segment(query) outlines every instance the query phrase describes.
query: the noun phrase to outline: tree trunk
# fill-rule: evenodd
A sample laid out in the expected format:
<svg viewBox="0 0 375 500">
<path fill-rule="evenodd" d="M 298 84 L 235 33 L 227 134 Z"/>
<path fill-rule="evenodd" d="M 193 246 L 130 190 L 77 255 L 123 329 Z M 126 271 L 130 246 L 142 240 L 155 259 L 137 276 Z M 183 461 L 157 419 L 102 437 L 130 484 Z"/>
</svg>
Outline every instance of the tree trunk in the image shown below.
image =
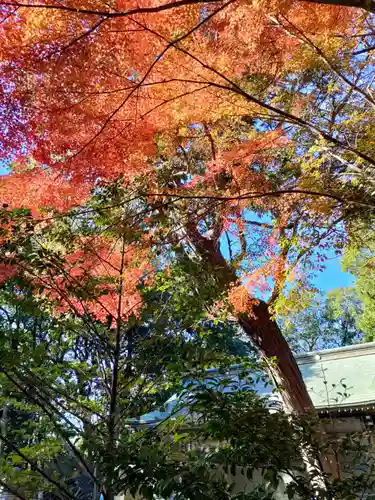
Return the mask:
<svg viewBox="0 0 375 500">
<path fill-rule="evenodd" d="M 269 372 L 280 391 L 284 407 L 287 413 L 299 414 L 308 411 L 314 412 L 314 407 L 295 359 L 277 323 L 272 319 L 266 302 L 260 300 L 255 304 L 251 314 L 238 314 L 239 323 L 254 345 L 265 358 L 276 358 L 274 362 L 267 363 Z M 301 455 L 312 484 L 317 489 L 317 497 L 326 498 L 327 487 L 322 472 L 329 474 L 331 478 L 336 478 L 338 469 L 335 457 L 332 453 L 326 452 L 320 458 L 320 462 L 309 447 L 301 449 Z M 317 436 L 320 442 L 324 445 L 325 433 L 322 425 L 317 430 Z"/>
<path fill-rule="evenodd" d="M 267 303 L 261 300 L 253 301 L 253 308 L 251 313 L 241 313 L 237 315 L 239 323 L 254 345 L 265 358 L 277 358 L 276 363 L 270 363 L 269 370 L 281 391 L 282 398 L 287 411 L 295 413 L 301 413 L 308 410 L 313 410 L 313 405 L 304 383 L 301 373 L 289 346 L 283 336 L 279 327 L 272 317 Z M 234 267 L 226 261 L 220 250 L 219 241 L 210 240 L 199 233 L 195 223 L 188 223 L 188 234 L 197 251 L 201 256 L 212 268 L 221 282 L 223 287 L 227 287 L 239 281 Z"/>
<path fill-rule="evenodd" d="M 280 390 L 285 408 L 288 412 L 299 413 L 307 411 L 312 411 L 314 407 L 303 380 L 301 373 L 289 346 L 282 334 L 276 322 L 272 319 L 266 302 L 260 300 L 255 304 L 251 314 L 239 313 L 238 320 L 243 329 L 254 345 L 265 358 L 276 358 L 274 363 L 272 362 L 268 363 L 268 368 L 272 377 Z"/>
<path fill-rule="evenodd" d="M 307 411 L 314 412 L 314 406 L 306 387 L 301 373 L 293 354 L 280 329 L 269 310 L 269 304 L 261 300 L 253 300 L 251 312 L 247 313 L 237 313 L 238 322 L 253 344 L 266 361 L 269 372 L 281 394 L 284 410 L 291 414 L 301 414 Z M 325 500 L 329 499 L 326 477 L 333 479 L 337 478 L 338 467 L 335 455 L 327 451 L 323 452 L 318 458 L 310 446 L 301 447 L 301 457 L 317 497 Z M 224 259 L 218 246 L 194 232 L 193 242 L 201 256 L 205 258 L 216 271 L 218 278 L 223 281 L 223 287 L 238 282 L 234 268 Z M 316 435 L 321 444 L 324 445 L 326 434 L 322 424 L 316 430 Z"/>
<path fill-rule="evenodd" d="M 295 359 L 291 350 L 276 322 L 272 318 L 268 304 L 261 300 L 253 300 L 250 313 L 237 313 L 238 322 L 253 344 L 265 359 L 275 358 L 274 362 L 268 362 L 268 370 L 280 391 L 285 411 L 289 413 L 298 414 L 308 411 L 314 412 L 314 407 Z M 234 267 L 226 261 L 220 250 L 219 239 L 211 240 L 200 234 L 195 225 L 189 221 L 187 228 L 189 237 L 199 254 L 212 268 L 223 287 L 229 288 L 231 284 L 239 283 Z M 336 462 L 332 454 L 326 453 L 319 459 L 308 449 L 301 449 L 301 457 L 311 478 L 311 471 L 315 471 L 317 475 L 312 481 L 322 493 L 326 491 L 325 482 L 323 471 L 335 478 L 337 469 Z M 317 430 L 319 442 L 324 443 L 325 437 L 324 427 L 320 426 Z"/>
</svg>

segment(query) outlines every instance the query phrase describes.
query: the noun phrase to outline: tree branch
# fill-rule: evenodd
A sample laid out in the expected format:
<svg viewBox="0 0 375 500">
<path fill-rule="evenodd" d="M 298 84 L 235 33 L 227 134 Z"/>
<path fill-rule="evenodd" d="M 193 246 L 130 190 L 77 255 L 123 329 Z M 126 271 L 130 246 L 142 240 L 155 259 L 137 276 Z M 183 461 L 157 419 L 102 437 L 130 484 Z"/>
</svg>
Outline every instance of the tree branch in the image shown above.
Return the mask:
<svg viewBox="0 0 375 500">
<path fill-rule="evenodd" d="M 13 384 L 16 387 L 28 398 L 32 400 L 37 406 L 43 410 L 60 435 L 64 440 L 75 457 L 76 457 L 92 480 L 99 486 L 100 485 L 84 458 L 77 448 L 72 443 L 66 434 L 55 421 L 54 416 L 45 406 L 47 404 L 57 415 L 60 418 L 70 425 L 73 425 L 66 416 L 58 410 L 46 399 L 36 391 L 37 387 L 32 386 L 35 392 L 35 394 L 41 401 L 31 395 L 31 387 L 27 388 L 23 388 L 4 368 L 2 371 L 5 375 Z M 21 376 L 19 374 L 18 377 L 22 380 Z"/>
<path fill-rule="evenodd" d="M 111 457 L 115 451 L 117 417 L 118 409 L 118 404 L 119 390 L 118 385 L 119 369 L 121 350 L 121 337 L 122 315 L 122 299 L 124 283 L 123 280 L 123 274 L 125 262 L 125 241 L 123 238 L 120 269 L 120 279 L 118 295 L 115 341 L 114 356 L 110 401 L 108 425 L 108 453 Z M 106 490 L 105 499 L 108 500 L 113 500 L 114 493 L 109 485 Z"/>
<path fill-rule="evenodd" d="M 0 480 L 0 485 L 4 488 L 10 493 L 20 500 L 28 500 L 28 499 L 19 493 L 14 487 L 10 486 L 6 483 L 4 481 Z"/>
<path fill-rule="evenodd" d="M 370 52 L 375 50 L 375 46 L 370 46 L 361 50 L 356 51 L 351 54 L 354 56 L 359 55 Z"/>
<path fill-rule="evenodd" d="M 70 41 L 66 46 L 59 48 L 56 49 L 49 54 L 48 53 L 48 57 L 52 57 L 55 54 L 64 52 L 74 45 L 88 36 L 92 33 L 102 24 L 108 19 L 106 18 L 102 18 L 90 28 L 86 31 L 76 38 Z"/>
<path fill-rule="evenodd" d="M 348 7 L 360 8 L 371 13 L 375 13 L 375 2 L 372 0 L 297 0 L 300 1 L 310 3 L 330 5 L 334 5 Z"/>
<path fill-rule="evenodd" d="M 229 237 L 227 230 L 225 233 L 227 242 L 228 249 L 229 255 L 229 259 L 232 264 L 233 261 L 233 255 L 232 248 L 232 244 Z"/>
<path fill-rule="evenodd" d="M 231 196 L 195 194 L 187 195 L 176 193 L 143 193 L 139 196 L 160 197 L 166 197 L 175 198 L 177 202 L 180 199 L 210 199 L 222 201 L 230 201 L 250 199 L 255 199 L 267 197 L 276 197 L 293 194 L 304 194 L 308 196 L 313 196 L 327 198 L 335 200 L 341 203 L 352 204 L 366 207 L 374 209 L 375 207 L 375 201 L 373 204 L 361 202 L 356 200 L 349 200 L 333 194 L 301 189 L 287 189 L 283 190 L 270 191 L 261 193 L 255 192 L 248 192 L 241 195 Z"/>
<path fill-rule="evenodd" d="M 60 491 L 64 493 L 70 500 L 78 500 L 78 498 L 72 495 L 70 491 L 47 474 L 44 470 L 39 467 L 37 463 L 30 459 L 17 447 L 10 441 L 6 438 L 0 435 L 0 439 L 6 444 L 19 456 L 26 462 L 37 472 L 48 482 L 53 485 L 59 490 L 56 492 L 61 500 L 64 500 L 60 493 Z"/>
<path fill-rule="evenodd" d="M 47 9 L 68 11 L 76 14 L 100 16 L 108 18 L 115 18 L 126 17 L 138 14 L 153 13 L 161 12 L 167 10 L 195 4 L 218 3 L 223 0 L 179 0 L 153 7 L 140 7 L 126 11 L 122 11 L 118 12 L 97 10 L 83 9 L 65 6 L 60 4 L 52 5 L 54 4 L 38 4 L 18 2 L 7 2 L 1 1 L 0 5 L 18 7 Z"/>
</svg>

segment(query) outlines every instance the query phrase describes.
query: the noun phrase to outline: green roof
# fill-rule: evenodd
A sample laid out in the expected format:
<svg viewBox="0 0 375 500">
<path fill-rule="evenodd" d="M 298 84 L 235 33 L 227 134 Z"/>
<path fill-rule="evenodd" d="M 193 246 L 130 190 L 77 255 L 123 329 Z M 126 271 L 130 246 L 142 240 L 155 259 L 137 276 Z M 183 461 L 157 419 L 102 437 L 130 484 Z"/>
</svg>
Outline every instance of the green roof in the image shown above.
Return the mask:
<svg viewBox="0 0 375 500">
<path fill-rule="evenodd" d="M 346 412 L 375 409 L 375 342 L 372 342 L 299 355 L 296 358 L 308 391 L 315 407 L 322 413 L 332 410 Z M 174 394 L 165 404 L 164 411 L 156 410 L 131 421 L 131 425 L 153 425 L 170 416 L 178 402 L 178 395 Z M 253 388 L 263 395 L 271 395 L 271 388 L 260 383 Z M 239 364 L 230 368 L 234 375 L 239 369 Z M 208 377 L 213 374 L 216 370 L 208 370 Z"/>
<path fill-rule="evenodd" d="M 367 343 L 310 353 L 303 355 L 298 355 L 296 358 L 306 385 L 315 407 L 319 409 L 339 408 L 356 409 L 375 407 L 375 342 Z"/>
</svg>

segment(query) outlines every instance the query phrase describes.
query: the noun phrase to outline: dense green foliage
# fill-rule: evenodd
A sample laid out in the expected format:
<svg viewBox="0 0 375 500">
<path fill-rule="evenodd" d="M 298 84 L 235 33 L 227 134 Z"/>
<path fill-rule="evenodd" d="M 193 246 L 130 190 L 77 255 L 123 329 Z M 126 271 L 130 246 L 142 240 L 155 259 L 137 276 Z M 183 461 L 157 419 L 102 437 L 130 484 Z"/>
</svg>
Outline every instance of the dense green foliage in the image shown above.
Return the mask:
<svg viewBox="0 0 375 500">
<path fill-rule="evenodd" d="M 375 242 L 374 233 L 371 226 L 364 226 L 362 230 L 352 239 L 351 243 L 346 250 L 343 261 L 344 268 L 350 272 L 355 276 L 355 292 L 361 301 L 361 311 L 356 320 L 357 327 L 362 330 L 366 341 L 375 341 L 375 269 L 374 265 L 375 259 Z"/>
<path fill-rule="evenodd" d="M 268 384 L 261 365 L 233 325 L 217 321 L 203 321 L 204 313 L 192 305 L 185 318 L 180 287 L 191 288 L 191 276 L 182 273 L 181 268 L 167 277 L 160 276 L 157 287 L 143 287 L 145 307 L 141 316 L 122 323 L 121 362 L 116 389 L 117 408 L 114 426 L 109 416 L 113 392 L 114 367 L 111 340 L 115 330 L 86 315 L 81 317 L 66 313 L 50 316 L 50 300 L 35 294 L 32 286 L 20 280 L 3 286 L 1 297 L 3 310 L 1 318 L 1 402 L 3 410 L 1 473 L 1 482 L 22 499 L 31 500 L 41 491 L 48 492 L 45 500 L 91 500 L 101 492 L 140 494 L 145 500 L 175 498 L 181 500 L 254 500 L 274 498 L 287 485 L 288 498 L 308 499 L 317 494 L 313 476 L 321 474 L 317 468 L 309 478 L 299 457 L 301 447 L 308 447 L 316 458 L 331 448 L 348 457 L 353 467 L 367 459 L 370 467 L 355 478 L 343 477 L 320 492 L 321 497 L 343 499 L 366 486 L 372 488 L 372 465 L 358 439 L 366 436 L 352 436 L 346 440 L 318 442 L 314 436 L 318 423 L 314 416 L 290 418 L 267 398 L 258 394 L 259 387 Z M 139 419 L 151 412 L 159 417 L 157 422 L 140 425 Z M 176 393 L 179 399 L 169 409 L 163 404 Z M 234 371 L 229 367 L 239 363 L 242 367 Z M 218 369 L 208 375 L 207 368 Z"/>
<path fill-rule="evenodd" d="M 353 289 L 349 288 L 333 289 L 325 296 L 318 296 L 313 298 L 309 306 L 302 310 L 281 319 L 284 334 L 294 352 L 299 353 L 304 352 L 319 351 L 319 350 L 349 345 L 362 341 L 364 337 L 364 332 L 360 327 L 360 318 L 362 314 L 362 303 L 360 299 Z"/>
</svg>

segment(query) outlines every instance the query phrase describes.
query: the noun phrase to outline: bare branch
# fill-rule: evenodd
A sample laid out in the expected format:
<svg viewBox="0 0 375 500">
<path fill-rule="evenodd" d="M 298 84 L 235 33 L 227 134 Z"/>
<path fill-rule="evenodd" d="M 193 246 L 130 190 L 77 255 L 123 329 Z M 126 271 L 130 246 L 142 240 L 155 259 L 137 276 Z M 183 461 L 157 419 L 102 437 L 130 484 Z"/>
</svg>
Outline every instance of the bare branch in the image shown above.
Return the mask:
<svg viewBox="0 0 375 500">
<path fill-rule="evenodd" d="M 375 4 L 374 0 L 299 0 L 299 1 L 318 4 L 335 5 L 341 6 L 348 7 L 360 8 L 371 13 L 375 13 Z"/>
<path fill-rule="evenodd" d="M 232 244 L 227 231 L 225 233 L 227 242 L 229 255 L 229 259 L 232 264 L 233 261 L 233 255 L 232 248 Z"/>
<path fill-rule="evenodd" d="M 7 21 L 11 16 L 17 12 L 18 8 L 18 7 L 14 9 L 2 19 L 0 21 L 0 25 Z"/>
<path fill-rule="evenodd" d="M 4 488 L 10 493 L 18 499 L 21 500 L 28 500 L 28 499 L 19 493 L 18 490 L 4 482 L 5 481 L 0 480 L 0 485 Z"/>
<path fill-rule="evenodd" d="M 205 122 L 203 125 L 204 127 L 205 135 L 208 139 L 210 143 L 211 147 L 212 157 L 213 160 L 216 160 L 216 150 L 215 143 L 213 139 L 212 135 L 207 124 Z"/>
<path fill-rule="evenodd" d="M 370 52 L 375 50 L 375 46 L 370 46 L 361 50 L 356 51 L 351 54 L 354 56 L 359 55 Z"/>
<path fill-rule="evenodd" d="M 71 47 L 85 38 L 95 31 L 102 24 L 108 19 L 106 18 L 102 18 L 90 28 L 86 31 L 76 38 L 70 41 L 66 46 L 59 48 L 57 48 L 48 55 L 48 57 L 52 57 L 54 54 L 59 53 L 60 55 Z"/>
<path fill-rule="evenodd" d="M 38 4 L 18 2 L 7 2 L 1 1 L 0 5 L 17 7 L 34 8 L 60 10 L 71 12 L 77 14 L 99 16 L 108 18 L 116 18 L 132 16 L 137 14 L 154 13 L 161 12 L 167 10 L 195 4 L 218 3 L 223 0 L 178 0 L 176 1 L 153 7 L 140 7 L 126 11 L 122 11 L 118 12 L 97 10 L 83 9 L 65 6 L 60 4 L 52 5 L 54 4 Z"/>
<path fill-rule="evenodd" d="M 274 226 L 269 224 L 257 221 L 243 219 L 243 223 L 246 224 L 257 226 L 262 228 L 273 229 L 274 229 Z"/>
<path fill-rule="evenodd" d="M 304 194 L 308 196 L 311 196 L 327 198 L 335 200 L 340 203 L 343 203 L 367 207 L 373 209 L 375 208 L 375 204 L 358 201 L 354 199 L 346 199 L 334 194 L 318 192 L 316 191 L 300 189 L 286 189 L 284 190 L 280 190 L 264 192 L 248 192 L 240 195 L 232 196 L 212 195 L 198 194 L 186 195 L 178 193 L 143 193 L 144 196 L 154 197 L 166 197 L 175 198 L 175 202 L 179 199 L 210 199 L 222 201 L 230 201 L 250 199 L 257 199 L 267 197 L 276 197 L 293 194 Z"/>
</svg>

